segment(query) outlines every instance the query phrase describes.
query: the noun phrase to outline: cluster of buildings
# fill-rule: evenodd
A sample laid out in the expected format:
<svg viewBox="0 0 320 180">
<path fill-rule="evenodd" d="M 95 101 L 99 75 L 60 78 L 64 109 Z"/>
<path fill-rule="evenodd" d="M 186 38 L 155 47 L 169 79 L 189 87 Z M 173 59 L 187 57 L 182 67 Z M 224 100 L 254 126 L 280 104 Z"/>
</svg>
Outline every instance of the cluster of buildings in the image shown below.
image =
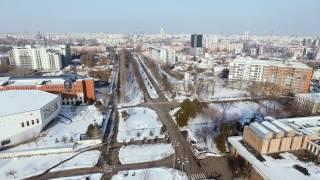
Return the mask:
<svg viewBox="0 0 320 180">
<path fill-rule="evenodd" d="M 49 124 L 51 120 L 55 118 L 59 113 L 61 105 L 80 105 L 96 101 L 94 82 L 92 78 L 86 78 L 64 77 L 60 76 L 58 77 L 44 77 L 20 78 L 0 77 L 0 106 L 2 107 L 0 110 L 0 148 L 15 145 L 32 139 L 38 137 L 41 131 Z"/>
<path fill-rule="evenodd" d="M 28 45 L 24 47 L 14 47 L 9 53 L 9 61 L 11 65 L 15 65 L 19 67 L 23 67 L 38 70 L 60 70 L 63 66 L 67 65 L 71 58 L 71 50 L 69 45 L 63 45 L 55 47 L 33 47 L 29 45 Z"/>
</svg>

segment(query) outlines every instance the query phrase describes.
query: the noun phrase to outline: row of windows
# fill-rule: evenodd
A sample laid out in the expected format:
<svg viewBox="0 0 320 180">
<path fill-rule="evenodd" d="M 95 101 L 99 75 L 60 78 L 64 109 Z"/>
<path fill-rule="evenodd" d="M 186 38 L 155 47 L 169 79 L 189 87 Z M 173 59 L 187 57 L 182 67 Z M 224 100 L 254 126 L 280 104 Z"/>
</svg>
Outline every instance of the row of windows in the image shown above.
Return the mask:
<svg viewBox="0 0 320 180">
<path fill-rule="evenodd" d="M 30 121 L 22 122 L 21 124 L 22 129 L 23 128 L 27 126 L 34 125 L 36 121 L 36 124 L 39 124 L 39 119 L 35 119 L 37 120 L 31 120 L 31 124 Z"/>
</svg>

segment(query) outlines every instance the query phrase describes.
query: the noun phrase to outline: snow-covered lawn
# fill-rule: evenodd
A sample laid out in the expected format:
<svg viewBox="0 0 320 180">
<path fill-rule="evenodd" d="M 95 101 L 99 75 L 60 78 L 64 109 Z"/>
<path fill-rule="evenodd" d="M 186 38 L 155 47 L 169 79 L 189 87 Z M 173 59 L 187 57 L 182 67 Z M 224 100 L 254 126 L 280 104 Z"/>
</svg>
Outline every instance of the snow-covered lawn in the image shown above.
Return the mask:
<svg viewBox="0 0 320 180">
<path fill-rule="evenodd" d="M 226 87 L 222 87 L 221 84 L 207 84 L 200 90 L 199 99 L 204 100 L 226 100 L 241 99 L 245 99 L 250 97 L 250 93 L 246 91 L 242 90 L 228 88 Z"/>
<path fill-rule="evenodd" d="M 155 137 L 162 138 L 164 138 L 165 134 L 163 132 L 161 135 L 161 129 L 163 125 L 162 124 L 157 114 L 154 110 L 147 108 L 139 107 L 136 107 L 132 108 L 128 108 L 119 110 L 119 126 L 118 130 L 117 139 L 118 142 L 122 142 L 124 141 L 128 142 L 131 140 L 143 140 L 144 138 L 149 139 L 155 139 Z M 128 115 L 127 117 L 124 117 L 125 113 L 124 114 L 125 111 Z"/>
<path fill-rule="evenodd" d="M 103 121 L 103 115 L 96 109 L 94 105 L 88 106 L 79 106 L 74 109 L 70 106 L 62 106 L 61 110 L 58 117 L 50 124 L 48 126 L 41 134 L 41 136 L 34 141 L 17 146 L 6 151 L 29 150 L 41 148 L 53 148 L 60 147 L 73 146 L 76 141 L 80 140 L 80 135 L 85 134 L 89 125 L 96 123 L 100 126 Z"/>
<path fill-rule="evenodd" d="M 4 159 L 0 159 L 0 179 L 22 179 L 40 174 L 44 172 L 55 165 L 71 157 L 77 153 L 62 153 L 60 154 L 56 154 L 44 155 L 25 157 L 14 158 Z M 89 151 L 74 157 L 76 158 L 66 162 L 65 161 L 65 165 L 61 165 L 58 167 L 60 170 L 65 169 L 72 169 L 84 167 L 93 167 L 95 164 L 92 162 L 97 162 L 100 155 L 100 151 Z"/>
<path fill-rule="evenodd" d="M 152 83 L 148 77 L 146 73 L 142 67 L 141 63 L 140 62 L 137 58 L 135 58 L 137 62 L 139 67 L 139 71 L 142 78 L 145 86 L 147 90 L 149 95 L 152 99 L 156 99 L 159 98 L 159 97 L 156 90 L 155 89 Z"/>
<path fill-rule="evenodd" d="M 174 153 L 173 145 L 169 144 L 145 144 L 143 145 L 133 145 L 125 146 L 121 147 L 120 151 L 119 152 L 119 158 L 121 163 L 124 164 L 129 164 L 147 162 L 160 160 L 165 158 L 168 157 Z"/>
<path fill-rule="evenodd" d="M 78 176 L 72 176 L 59 178 L 49 179 L 52 180 L 86 180 L 87 177 L 88 179 L 89 180 L 101 180 L 103 175 L 104 174 L 98 173 L 94 174 L 90 174 Z"/>
<path fill-rule="evenodd" d="M 89 151 L 82 153 L 68 161 L 52 169 L 51 172 L 59 171 L 64 170 L 74 169 L 75 167 L 78 168 L 89 168 L 94 166 L 97 164 L 100 157 L 101 152 L 97 150 L 92 150 L 94 151 Z"/>
<path fill-rule="evenodd" d="M 121 171 L 117 174 L 112 177 L 112 180 L 159 180 L 186 180 L 188 179 L 187 175 L 183 172 L 176 170 L 163 167 L 158 168 L 142 169 L 137 170 Z"/>
</svg>

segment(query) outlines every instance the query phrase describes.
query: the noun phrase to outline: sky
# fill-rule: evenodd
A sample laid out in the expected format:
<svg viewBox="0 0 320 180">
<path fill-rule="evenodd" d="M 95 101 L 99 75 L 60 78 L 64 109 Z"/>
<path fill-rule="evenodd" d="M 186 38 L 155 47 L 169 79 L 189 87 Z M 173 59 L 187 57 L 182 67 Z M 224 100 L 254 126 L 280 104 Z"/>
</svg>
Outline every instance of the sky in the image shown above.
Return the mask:
<svg viewBox="0 0 320 180">
<path fill-rule="evenodd" d="M 320 35 L 320 0 L 0 0 L 0 32 L 96 32 L 119 33 L 132 33 L 136 32 L 153 33 L 158 33 L 162 26 L 166 32 L 177 33 L 183 32 L 188 33 L 221 33 L 225 34 L 234 33 L 242 33 L 247 31 L 251 34 L 299 35 Z"/>
</svg>

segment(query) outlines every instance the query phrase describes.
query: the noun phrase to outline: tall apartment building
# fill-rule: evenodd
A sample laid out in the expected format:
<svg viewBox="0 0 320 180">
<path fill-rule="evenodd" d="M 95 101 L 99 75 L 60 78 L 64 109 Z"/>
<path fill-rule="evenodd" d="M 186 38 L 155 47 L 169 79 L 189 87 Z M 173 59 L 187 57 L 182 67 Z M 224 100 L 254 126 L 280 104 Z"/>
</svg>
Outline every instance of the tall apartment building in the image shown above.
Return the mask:
<svg viewBox="0 0 320 180">
<path fill-rule="evenodd" d="M 168 47 L 163 47 L 159 48 L 155 47 L 150 47 L 149 49 L 149 53 L 152 59 L 153 59 L 157 61 L 161 64 L 167 64 L 172 66 L 173 65 L 176 63 L 176 54 L 175 50 L 172 49 Z"/>
<path fill-rule="evenodd" d="M 25 48 L 21 48 L 21 47 L 17 48 L 13 48 L 9 54 L 9 58 L 10 64 L 16 65 L 17 66 L 29 68 L 33 69 L 48 70 L 57 70 L 61 69 L 62 65 L 62 58 L 60 53 L 47 50 L 46 48 L 33 48 L 30 46 L 26 46 Z"/>
<path fill-rule="evenodd" d="M 0 91 L 13 90 L 40 90 L 55 94 L 59 94 L 61 97 L 62 101 L 61 101 L 63 105 L 79 104 L 83 104 L 87 102 L 94 101 L 96 100 L 94 83 L 93 79 L 89 78 L 82 79 L 78 78 L 68 77 L 40 77 L 24 78 L 20 78 L 2 77 L 0 80 Z"/>
<path fill-rule="evenodd" d="M 201 34 L 191 34 L 191 53 L 193 56 L 202 57 L 204 53 L 203 52 L 203 35 Z"/>
<path fill-rule="evenodd" d="M 266 82 L 273 83 L 279 87 L 294 93 L 305 93 L 309 91 L 310 81 L 312 77 L 313 69 L 305 64 L 299 62 L 287 61 L 263 60 L 259 60 L 251 58 L 245 58 L 238 58 L 229 63 L 229 70 L 230 68 L 229 77 L 230 80 L 240 80 L 251 81 Z"/>
</svg>

